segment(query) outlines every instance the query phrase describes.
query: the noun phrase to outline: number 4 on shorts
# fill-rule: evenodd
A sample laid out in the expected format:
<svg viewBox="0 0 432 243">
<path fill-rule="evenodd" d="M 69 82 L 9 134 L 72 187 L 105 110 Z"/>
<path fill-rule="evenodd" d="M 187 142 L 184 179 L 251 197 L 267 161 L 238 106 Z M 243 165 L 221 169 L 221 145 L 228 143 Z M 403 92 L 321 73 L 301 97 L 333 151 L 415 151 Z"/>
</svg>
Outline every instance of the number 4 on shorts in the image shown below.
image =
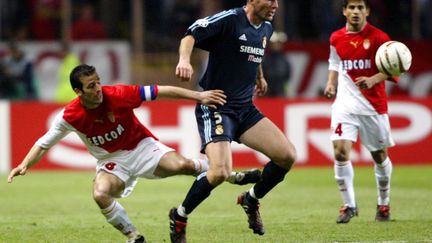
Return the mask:
<svg viewBox="0 0 432 243">
<path fill-rule="evenodd" d="M 335 130 L 335 134 L 338 134 L 340 137 L 342 134 L 342 125 L 343 124 L 339 123 L 336 128 Z"/>
</svg>

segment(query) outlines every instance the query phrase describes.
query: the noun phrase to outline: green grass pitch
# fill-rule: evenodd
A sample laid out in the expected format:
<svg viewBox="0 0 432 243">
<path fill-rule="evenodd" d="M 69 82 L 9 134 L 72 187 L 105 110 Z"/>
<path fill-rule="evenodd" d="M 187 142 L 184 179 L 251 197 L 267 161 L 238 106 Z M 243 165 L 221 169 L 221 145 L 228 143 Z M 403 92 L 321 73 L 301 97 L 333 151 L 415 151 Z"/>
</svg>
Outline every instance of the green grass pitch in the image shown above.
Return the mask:
<svg viewBox="0 0 432 243">
<path fill-rule="evenodd" d="M 376 202 L 376 191 L 373 167 L 355 167 L 355 182 L 356 196 L 359 209 L 359 217 L 354 217 L 348 225 L 336 225 L 335 220 L 342 202 L 334 180 L 332 168 L 294 168 L 287 176 L 284 182 L 279 185 L 261 201 L 261 212 L 266 230 L 265 236 L 254 235 L 248 228 L 246 218 L 241 208 L 235 204 L 237 195 L 241 192 L 247 190 L 250 186 L 237 186 L 226 183 L 215 189 L 209 198 L 194 211 L 189 220 L 187 234 L 189 242 L 266 242 L 270 243 L 287 242 L 432 242 L 432 166 L 415 166 L 411 167 L 395 166 L 392 181 L 391 199 L 392 221 L 387 223 L 374 222 Z M 26 176 L 16 178 L 13 184 L 7 184 L 5 175 L 0 176 L 0 242 L 12 243 L 19 242 L 124 242 L 125 238 L 104 220 L 91 196 L 93 172 L 36 172 L 30 170 Z M 140 180 L 132 195 L 120 201 L 137 227 L 145 236 L 148 242 L 169 242 L 167 213 L 169 209 L 180 204 L 193 181 L 192 177 L 178 176 L 161 180 Z"/>
</svg>

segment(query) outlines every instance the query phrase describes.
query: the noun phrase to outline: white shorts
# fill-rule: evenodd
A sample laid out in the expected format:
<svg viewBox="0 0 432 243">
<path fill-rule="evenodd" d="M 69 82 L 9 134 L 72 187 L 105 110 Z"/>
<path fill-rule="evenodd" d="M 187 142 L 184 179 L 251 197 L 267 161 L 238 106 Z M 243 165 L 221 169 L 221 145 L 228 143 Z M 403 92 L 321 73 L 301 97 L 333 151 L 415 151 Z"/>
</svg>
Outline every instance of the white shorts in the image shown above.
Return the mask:
<svg viewBox="0 0 432 243">
<path fill-rule="evenodd" d="M 159 163 L 162 156 L 167 153 L 175 150 L 150 137 L 144 139 L 132 150 L 116 152 L 109 158 L 97 161 L 96 174 L 101 170 L 115 175 L 125 183 L 125 188 L 121 196 L 122 197 L 128 196 L 132 191 L 137 182 L 138 177 L 150 179 L 160 178 L 153 174 Z"/>
<path fill-rule="evenodd" d="M 391 147 L 395 145 L 394 141 L 391 135 L 389 118 L 387 114 L 375 115 L 360 115 L 332 112 L 331 125 L 331 129 L 332 133 L 331 138 L 332 141 L 339 140 L 348 140 L 356 142 L 359 134 L 360 136 L 361 143 L 371 152 L 383 149 L 387 147 Z"/>
</svg>

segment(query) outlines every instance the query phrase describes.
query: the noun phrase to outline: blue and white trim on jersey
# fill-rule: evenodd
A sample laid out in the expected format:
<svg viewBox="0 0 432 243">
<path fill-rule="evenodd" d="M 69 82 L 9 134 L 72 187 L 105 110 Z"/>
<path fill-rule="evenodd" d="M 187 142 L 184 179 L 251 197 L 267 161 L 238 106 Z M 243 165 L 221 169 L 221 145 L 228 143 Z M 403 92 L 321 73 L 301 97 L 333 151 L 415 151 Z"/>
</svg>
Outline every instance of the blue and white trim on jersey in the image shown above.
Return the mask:
<svg viewBox="0 0 432 243">
<path fill-rule="evenodd" d="M 236 11 L 233 9 L 229 10 L 226 10 L 211 16 L 201 19 L 199 19 L 192 24 L 188 29 L 193 32 L 196 28 L 201 27 L 207 27 L 208 25 L 218 21 L 219 20 L 231 15 L 236 14 Z"/>
<path fill-rule="evenodd" d="M 158 90 L 157 86 L 155 85 L 149 85 L 147 86 L 140 86 L 140 92 L 141 100 L 146 101 L 148 101 L 155 100 L 157 96 Z"/>
<path fill-rule="evenodd" d="M 205 144 L 206 144 L 212 141 L 211 130 L 212 126 L 211 125 L 210 113 L 211 114 L 207 106 L 203 105 L 200 105 L 201 108 L 203 112 L 202 118 L 204 122 L 204 128 Z"/>
</svg>

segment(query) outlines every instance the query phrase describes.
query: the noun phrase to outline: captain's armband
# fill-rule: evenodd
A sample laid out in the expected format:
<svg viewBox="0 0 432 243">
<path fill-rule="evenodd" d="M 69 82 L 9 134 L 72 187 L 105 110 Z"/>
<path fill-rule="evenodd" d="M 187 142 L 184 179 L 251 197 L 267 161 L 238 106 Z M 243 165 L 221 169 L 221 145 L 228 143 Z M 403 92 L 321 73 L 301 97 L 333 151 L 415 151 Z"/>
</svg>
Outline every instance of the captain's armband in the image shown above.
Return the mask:
<svg viewBox="0 0 432 243">
<path fill-rule="evenodd" d="M 148 85 L 144 86 L 140 86 L 140 90 L 141 100 L 146 101 L 150 101 L 155 100 L 158 94 L 158 86 L 156 85 Z"/>
</svg>

